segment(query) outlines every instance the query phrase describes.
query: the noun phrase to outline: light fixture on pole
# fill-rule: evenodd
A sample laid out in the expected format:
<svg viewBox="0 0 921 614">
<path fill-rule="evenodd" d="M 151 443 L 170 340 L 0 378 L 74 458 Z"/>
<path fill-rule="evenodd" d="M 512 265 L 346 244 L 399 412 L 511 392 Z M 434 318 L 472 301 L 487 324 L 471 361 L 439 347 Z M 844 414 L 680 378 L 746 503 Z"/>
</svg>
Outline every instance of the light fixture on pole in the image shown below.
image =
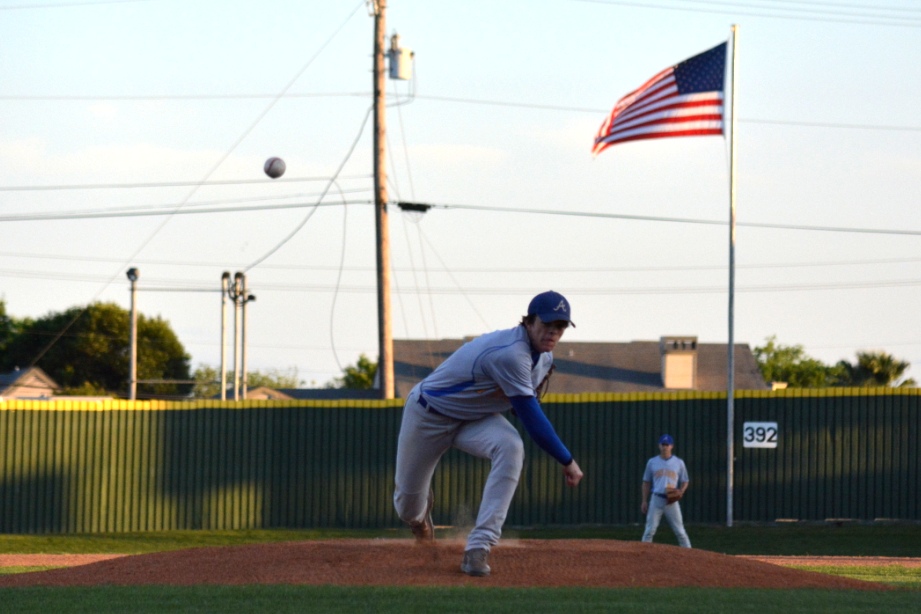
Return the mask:
<svg viewBox="0 0 921 614">
<path fill-rule="evenodd" d="M 139 272 L 137 268 L 131 268 L 125 273 L 130 283 L 130 343 L 129 366 L 129 400 L 136 400 L 137 394 L 137 303 L 136 301 L 137 289 L 136 283 L 139 278 Z"/>
</svg>

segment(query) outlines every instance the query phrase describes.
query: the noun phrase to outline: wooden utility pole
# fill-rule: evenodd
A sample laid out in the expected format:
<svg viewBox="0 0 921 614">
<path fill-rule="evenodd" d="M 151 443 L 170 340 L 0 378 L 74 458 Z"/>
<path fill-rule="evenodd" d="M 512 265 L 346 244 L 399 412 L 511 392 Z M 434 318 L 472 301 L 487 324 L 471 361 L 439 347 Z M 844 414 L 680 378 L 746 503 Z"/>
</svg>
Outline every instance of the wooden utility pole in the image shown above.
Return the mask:
<svg viewBox="0 0 921 614">
<path fill-rule="evenodd" d="M 378 331 L 379 350 L 378 369 L 381 396 L 384 400 L 394 398 L 393 345 L 390 304 L 390 253 L 385 160 L 386 121 L 384 53 L 386 20 L 386 0 L 375 0 L 374 85 L 374 166 L 376 239 L 377 245 Z"/>
</svg>

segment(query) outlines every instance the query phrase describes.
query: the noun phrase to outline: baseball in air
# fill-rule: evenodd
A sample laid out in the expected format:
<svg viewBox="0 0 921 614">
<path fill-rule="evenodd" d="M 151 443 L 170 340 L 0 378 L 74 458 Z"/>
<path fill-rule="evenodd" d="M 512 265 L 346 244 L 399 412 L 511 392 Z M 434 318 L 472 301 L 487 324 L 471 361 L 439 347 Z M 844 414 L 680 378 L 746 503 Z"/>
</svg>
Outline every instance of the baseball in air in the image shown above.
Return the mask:
<svg viewBox="0 0 921 614">
<path fill-rule="evenodd" d="M 264 165 L 264 170 L 267 176 L 273 179 L 279 178 L 284 174 L 286 167 L 285 161 L 278 157 L 272 157 L 267 159 Z"/>
</svg>

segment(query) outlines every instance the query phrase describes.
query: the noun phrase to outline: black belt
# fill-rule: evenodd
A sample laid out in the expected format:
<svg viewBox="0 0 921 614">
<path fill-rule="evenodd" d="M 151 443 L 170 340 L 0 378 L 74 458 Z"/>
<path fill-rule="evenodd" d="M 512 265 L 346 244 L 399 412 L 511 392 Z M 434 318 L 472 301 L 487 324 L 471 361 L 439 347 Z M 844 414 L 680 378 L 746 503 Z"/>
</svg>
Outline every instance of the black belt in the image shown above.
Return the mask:
<svg viewBox="0 0 921 614">
<path fill-rule="evenodd" d="M 457 420 L 440 412 L 431 405 L 429 403 L 422 394 L 420 391 L 418 398 L 418 403 L 429 412 L 448 419 Z"/>
<path fill-rule="evenodd" d="M 654 493 L 654 495 L 662 498 L 666 498 L 667 500 L 667 496 L 666 494 L 658 493 Z"/>
</svg>

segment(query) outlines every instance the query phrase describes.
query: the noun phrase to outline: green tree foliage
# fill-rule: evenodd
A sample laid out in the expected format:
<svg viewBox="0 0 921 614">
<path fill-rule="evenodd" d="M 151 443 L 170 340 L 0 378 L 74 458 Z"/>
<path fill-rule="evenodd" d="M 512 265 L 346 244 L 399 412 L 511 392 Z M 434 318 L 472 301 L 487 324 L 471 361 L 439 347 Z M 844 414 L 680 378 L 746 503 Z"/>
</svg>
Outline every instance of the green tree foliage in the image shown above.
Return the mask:
<svg viewBox="0 0 921 614">
<path fill-rule="evenodd" d="M 9 340 L 5 351 L 0 356 L 0 370 L 7 371 L 34 365 L 40 367 L 62 386 L 64 394 L 107 394 L 125 395 L 128 391 L 130 339 L 130 312 L 113 303 L 93 303 L 85 308 L 75 307 L 63 312 L 54 312 L 34 320 L 24 320 Z M 190 376 L 190 358 L 167 322 L 159 317 L 151 318 L 138 314 L 137 376 L 139 380 L 188 380 Z M 138 385 L 138 399 L 150 396 L 187 396 L 191 388 L 189 384 L 160 383 Z"/>
<path fill-rule="evenodd" d="M 0 356 L 5 355 L 8 344 L 17 332 L 20 324 L 6 313 L 6 303 L 4 299 L 0 299 Z"/>
<path fill-rule="evenodd" d="M 366 355 L 361 354 L 355 365 L 346 367 L 343 371 L 343 376 L 335 379 L 327 383 L 326 388 L 335 388 L 359 390 L 366 390 L 373 389 L 378 367 L 377 363 L 371 361 Z"/>
<path fill-rule="evenodd" d="M 780 345 L 776 341 L 776 336 L 768 337 L 764 346 L 756 346 L 753 351 L 762 374 L 767 382 L 786 382 L 789 388 L 818 388 L 836 385 L 841 379 L 843 372 L 840 366 L 830 367 L 818 360 L 808 356 L 801 345 L 789 346 Z"/>
<path fill-rule="evenodd" d="M 861 387 L 888 386 L 896 384 L 910 366 L 910 362 L 898 360 L 890 354 L 883 352 L 857 352 L 857 362 L 853 364 L 842 361 L 837 364 L 847 373 L 848 385 Z M 915 380 L 907 378 L 896 385 L 900 386 L 916 386 Z"/>
<path fill-rule="evenodd" d="M 892 355 L 882 352 L 857 352 L 857 362 L 853 364 L 843 360 L 833 365 L 828 365 L 808 356 L 801 345 L 789 346 L 780 345 L 776 341 L 776 336 L 770 336 L 763 346 L 755 347 L 753 351 L 765 381 L 786 382 L 789 388 L 818 388 L 834 386 L 888 386 L 896 384 L 911 364 L 907 362 L 895 359 Z M 912 386 L 916 385 L 914 380 L 907 378 L 897 385 Z"/>
<path fill-rule="evenodd" d="M 249 388 L 264 387 L 273 389 L 298 388 L 303 386 L 304 382 L 299 379 L 297 369 L 293 367 L 288 370 L 271 370 L 265 373 L 258 371 L 248 371 L 247 382 Z M 220 395 L 220 372 L 219 368 L 201 364 L 195 371 L 193 375 L 195 383 L 192 394 L 194 398 L 213 398 Z M 228 371 L 225 376 L 228 387 L 232 391 L 234 376 L 233 371 Z"/>
</svg>

